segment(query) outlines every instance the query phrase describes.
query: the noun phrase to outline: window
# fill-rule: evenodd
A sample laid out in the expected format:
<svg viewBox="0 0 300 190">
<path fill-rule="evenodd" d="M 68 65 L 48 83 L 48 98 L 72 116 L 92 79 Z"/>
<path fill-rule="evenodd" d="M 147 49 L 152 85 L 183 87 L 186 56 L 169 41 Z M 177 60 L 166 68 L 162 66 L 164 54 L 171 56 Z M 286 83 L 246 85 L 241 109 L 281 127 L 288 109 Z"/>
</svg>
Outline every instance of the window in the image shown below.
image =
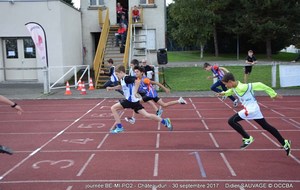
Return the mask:
<svg viewBox="0 0 300 190">
<path fill-rule="evenodd" d="M 17 39 L 7 39 L 5 40 L 6 50 L 6 55 L 7 59 L 16 59 L 18 58 L 18 54 Z"/>
<path fill-rule="evenodd" d="M 24 40 L 23 38 L 24 52 L 24 58 L 36 58 L 36 54 L 35 45 L 32 39 L 30 38 L 25 38 Z"/>
<path fill-rule="evenodd" d="M 151 4 L 151 5 L 155 3 L 155 0 L 140 0 L 140 4 L 144 5 L 143 4 L 145 5 L 146 4 Z"/>
<path fill-rule="evenodd" d="M 90 6 L 103 6 L 104 4 L 104 0 L 90 0 Z"/>
</svg>

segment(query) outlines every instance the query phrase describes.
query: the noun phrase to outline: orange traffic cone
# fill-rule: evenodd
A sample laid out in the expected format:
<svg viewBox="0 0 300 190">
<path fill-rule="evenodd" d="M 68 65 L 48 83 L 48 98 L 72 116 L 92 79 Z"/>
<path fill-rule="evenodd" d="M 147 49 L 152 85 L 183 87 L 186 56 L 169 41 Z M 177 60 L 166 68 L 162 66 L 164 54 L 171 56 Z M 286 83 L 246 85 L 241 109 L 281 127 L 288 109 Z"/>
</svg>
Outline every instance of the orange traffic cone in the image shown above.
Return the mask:
<svg viewBox="0 0 300 190">
<path fill-rule="evenodd" d="M 81 91 L 82 89 L 82 84 L 81 79 L 79 79 L 78 84 L 77 90 Z"/>
<path fill-rule="evenodd" d="M 92 78 L 90 78 L 89 83 L 89 90 L 95 90 L 95 87 L 94 89 Z"/>
<path fill-rule="evenodd" d="M 82 81 L 81 86 L 82 87 L 81 90 L 81 95 L 86 95 L 86 91 L 84 81 Z"/>
<path fill-rule="evenodd" d="M 65 95 L 71 95 L 72 93 L 70 89 L 69 82 L 67 80 L 66 87 Z"/>
</svg>

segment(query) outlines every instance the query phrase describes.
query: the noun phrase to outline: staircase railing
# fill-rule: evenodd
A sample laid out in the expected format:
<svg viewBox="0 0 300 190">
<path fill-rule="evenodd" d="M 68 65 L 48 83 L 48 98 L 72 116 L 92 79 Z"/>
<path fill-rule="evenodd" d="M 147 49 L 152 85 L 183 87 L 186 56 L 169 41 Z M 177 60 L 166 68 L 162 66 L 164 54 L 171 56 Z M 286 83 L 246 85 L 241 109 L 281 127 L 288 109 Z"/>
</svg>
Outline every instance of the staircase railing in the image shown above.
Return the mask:
<svg viewBox="0 0 300 190">
<path fill-rule="evenodd" d="M 125 68 L 127 68 L 129 64 L 128 65 L 129 57 L 130 50 L 131 44 L 131 38 L 132 34 L 131 36 L 132 26 L 132 14 L 129 14 L 129 18 L 128 22 L 127 31 L 126 41 L 124 55 L 123 60 L 123 64 Z"/>
<path fill-rule="evenodd" d="M 98 86 L 97 84 L 99 83 L 100 69 L 102 67 L 104 56 L 106 44 L 107 41 L 110 28 L 109 14 L 109 10 L 107 7 L 106 12 L 106 14 L 104 22 L 102 26 L 102 29 L 99 42 L 97 48 L 96 54 L 95 54 L 93 66 L 95 75 L 95 79 L 94 79 L 96 88 Z M 99 19 L 101 18 L 102 20 L 102 17 L 100 17 L 100 13 L 101 15 L 103 11 L 99 10 Z M 101 20 L 99 20 L 99 23 L 101 23 Z"/>
</svg>

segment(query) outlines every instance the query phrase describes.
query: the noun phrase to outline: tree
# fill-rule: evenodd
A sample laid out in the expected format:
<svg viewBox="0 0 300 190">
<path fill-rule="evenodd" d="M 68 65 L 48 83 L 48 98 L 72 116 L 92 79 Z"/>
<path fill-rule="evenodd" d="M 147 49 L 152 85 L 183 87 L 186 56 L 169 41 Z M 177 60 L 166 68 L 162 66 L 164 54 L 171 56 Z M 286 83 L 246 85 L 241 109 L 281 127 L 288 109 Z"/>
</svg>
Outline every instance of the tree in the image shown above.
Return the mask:
<svg viewBox="0 0 300 190">
<path fill-rule="evenodd" d="M 291 29 L 293 24 L 299 22 L 296 15 L 299 15 L 299 7 L 298 0 L 291 0 L 287 1 L 279 0 L 241 0 L 241 11 L 244 11 L 237 20 L 239 27 L 236 27 L 236 31 L 241 31 L 250 35 L 251 37 L 250 41 L 254 43 L 261 41 L 265 41 L 266 47 L 266 53 L 268 58 L 271 58 L 272 50 L 272 42 L 280 39 L 283 40 L 282 36 L 287 36 L 286 41 L 291 34 Z"/>
<path fill-rule="evenodd" d="M 172 27 L 170 32 L 172 37 L 182 46 L 188 46 L 191 44 L 195 44 L 201 47 L 201 57 L 203 57 L 203 50 L 207 40 L 210 38 L 213 31 L 213 25 L 211 19 L 211 14 L 208 10 L 204 9 L 204 0 L 188 0 L 190 1 L 182 0 L 176 0 L 170 7 L 170 16 L 172 24 Z"/>
</svg>

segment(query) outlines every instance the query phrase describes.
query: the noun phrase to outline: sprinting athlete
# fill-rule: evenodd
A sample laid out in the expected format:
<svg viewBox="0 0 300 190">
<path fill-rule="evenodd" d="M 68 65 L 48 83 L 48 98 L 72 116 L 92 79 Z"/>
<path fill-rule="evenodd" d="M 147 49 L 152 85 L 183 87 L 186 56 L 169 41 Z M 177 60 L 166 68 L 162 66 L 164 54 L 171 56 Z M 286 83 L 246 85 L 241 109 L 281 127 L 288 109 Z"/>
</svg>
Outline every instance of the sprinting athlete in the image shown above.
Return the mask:
<svg viewBox="0 0 300 190">
<path fill-rule="evenodd" d="M 138 93 L 142 94 L 142 98 L 141 103 L 146 102 L 154 101 L 155 102 L 161 106 L 165 108 L 166 107 L 177 104 L 187 104 L 187 102 L 181 97 L 177 100 L 166 102 L 164 102 L 160 97 L 159 99 L 158 94 L 153 85 L 157 85 L 162 88 L 165 92 L 169 93 L 170 91 L 169 89 L 165 87 L 161 84 L 155 81 L 153 81 L 148 78 L 144 75 L 144 68 L 139 66 L 135 67 L 134 66 L 134 70 L 137 78 L 140 79 L 139 82 L 140 83 L 139 86 Z M 132 114 L 134 115 L 130 118 L 124 119 L 127 121 L 133 124 L 135 120 L 135 113 Z"/>
<path fill-rule="evenodd" d="M 234 75 L 231 73 L 226 73 L 221 81 L 226 85 L 226 87 L 230 89 L 216 94 L 219 96 L 229 96 L 233 94 L 236 94 L 242 104 L 244 109 L 233 115 L 228 121 L 229 125 L 240 134 L 243 138 L 243 143 L 240 149 L 244 149 L 250 145 L 255 139 L 247 133 L 239 123 L 239 121 L 244 120 L 253 120 L 275 137 L 280 143 L 288 156 L 290 155 L 291 149 L 291 141 L 283 138 L 277 129 L 272 126 L 266 121 L 261 112 L 260 108 L 254 95 L 254 91 L 263 91 L 267 93 L 271 98 L 277 98 L 281 100 L 282 96 L 276 93 L 273 89 L 266 85 L 260 82 L 245 84 L 241 83 L 240 81 L 236 81 Z"/>
<path fill-rule="evenodd" d="M 115 128 L 110 132 L 113 133 L 119 133 L 124 131 L 124 129 L 121 123 L 120 116 L 118 113 L 118 110 L 129 108 L 133 109 L 135 112 L 140 114 L 150 119 L 160 122 L 171 131 L 173 130 L 173 127 L 169 118 L 162 119 L 162 118 L 154 114 L 148 113 L 140 103 L 138 97 L 137 99 L 138 84 L 139 86 L 138 80 L 136 77 L 132 76 L 127 76 L 125 72 L 125 67 L 122 65 L 118 65 L 116 68 L 116 74 L 120 81 L 121 85 L 116 86 L 112 87 L 107 87 L 107 90 L 111 90 L 122 89 L 124 93 L 125 99 L 120 100 L 118 103 L 114 104 L 111 108 L 112 113 L 114 117 L 116 124 Z"/>
<path fill-rule="evenodd" d="M 222 83 L 222 79 L 224 75 L 224 74 L 230 72 L 224 67 L 220 67 L 217 65 L 215 65 L 213 66 L 208 63 L 204 63 L 203 68 L 207 71 L 211 71 L 213 74 L 213 76 L 208 76 L 207 79 L 217 78 L 218 80 L 209 88 L 213 91 L 218 93 L 227 90 L 226 86 Z M 234 96 L 229 96 L 230 100 L 232 100 L 233 104 L 233 107 L 237 107 L 238 105 L 238 100 L 233 97 Z M 222 100 L 225 100 L 226 98 L 226 96 L 224 96 L 223 95 Z M 217 87 L 221 86 L 222 90 Z"/>
</svg>

